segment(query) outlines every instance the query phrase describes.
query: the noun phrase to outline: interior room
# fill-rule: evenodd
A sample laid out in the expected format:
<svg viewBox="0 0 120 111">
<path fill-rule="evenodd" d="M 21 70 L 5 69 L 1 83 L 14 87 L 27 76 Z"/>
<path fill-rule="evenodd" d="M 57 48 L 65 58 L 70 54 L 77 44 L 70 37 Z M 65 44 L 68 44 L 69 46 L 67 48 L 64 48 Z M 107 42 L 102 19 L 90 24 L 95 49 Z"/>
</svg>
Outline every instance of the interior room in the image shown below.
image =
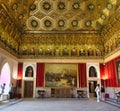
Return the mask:
<svg viewBox="0 0 120 111">
<path fill-rule="evenodd" d="M 92 100 L 96 102 L 96 96 L 95 89 L 98 84 L 105 89 L 102 101 L 111 101 L 118 105 L 120 102 L 120 0 L 104 0 L 106 1 L 98 0 L 0 0 L 0 87 L 0 102 L 17 99 L 22 100 L 29 98 L 31 101 L 37 99 L 54 99 L 56 100 L 62 98 L 62 101 L 67 99 L 69 100 L 74 99 Z"/>
</svg>

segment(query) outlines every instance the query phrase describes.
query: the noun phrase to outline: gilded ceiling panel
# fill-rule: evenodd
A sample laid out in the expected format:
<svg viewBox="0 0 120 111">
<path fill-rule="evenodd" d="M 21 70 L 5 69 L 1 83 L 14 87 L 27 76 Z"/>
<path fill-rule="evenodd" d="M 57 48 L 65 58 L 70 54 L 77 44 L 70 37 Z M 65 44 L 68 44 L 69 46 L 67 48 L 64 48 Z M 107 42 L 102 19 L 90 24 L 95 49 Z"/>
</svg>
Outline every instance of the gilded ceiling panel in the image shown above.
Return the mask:
<svg viewBox="0 0 120 111">
<path fill-rule="evenodd" d="M 110 39 L 119 28 L 119 24 L 115 21 L 119 21 L 119 16 L 116 12 L 119 10 L 120 2 L 119 0 L 63 0 L 8 0 L 0 0 L 0 38 L 5 47 L 9 47 L 14 51 L 21 54 L 26 55 L 35 55 L 35 56 L 40 54 L 48 56 L 54 56 L 58 55 L 63 56 L 80 56 L 82 51 L 83 55 L 88 56 L 88 52 L 92 50 L 94 57 L 98 51 L 102 53 L 100 56 L 105 52 L 103 51 L 109 52 L 114 49 L 112 46 L 117 47 L 119 39 L 117 37 Z"/>
<path fill-rule="evenodd" d="M 5 5 L 7 10 L 9 10 L 10 16 L 12 16 L 16 21 L 19 25 L 20 28 L 26 31 L 32 30 L 35 31 L 35 30 L 42 31 L 46 30 L 44 31 L 51 30 L 50 31 L 54 30 L 58 31 L 63 30 L 61 31 L 72 30 L 77 30 L 75 31 L 84 30 L 101 30 L 104 25 L 107 25 L 108 22 L 111 17 L 112 16 L 119 5 L 119 0 L 104 0 L 106 1 L 98 0 L 12 0 L 6 1 L 8 0 L 1 0 Z M 31 16 L 37 18 L 37 20 L 35 19 L 36 20 L 31 19 Z M 28 20 L 29 22 L 31 25 L 28 24 Z"/>
</svg>

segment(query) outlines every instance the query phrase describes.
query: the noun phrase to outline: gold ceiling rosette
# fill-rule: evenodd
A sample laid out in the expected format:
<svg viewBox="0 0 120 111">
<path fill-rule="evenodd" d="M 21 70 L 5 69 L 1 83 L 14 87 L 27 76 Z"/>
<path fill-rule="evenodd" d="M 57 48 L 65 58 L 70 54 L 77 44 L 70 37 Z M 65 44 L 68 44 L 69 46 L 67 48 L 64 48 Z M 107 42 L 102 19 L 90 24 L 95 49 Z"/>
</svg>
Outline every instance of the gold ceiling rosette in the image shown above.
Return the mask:
<svg viewBox="0 0 120 111">
<path fill-rule="evenodd" d="M 44 3 L 43 1 L 43 9 L 47 11 L 51 9 L 51 4 L 49 2 L 45 1 Z"/>
<path fill-rule="evenodd" d="M 65 8 L 66 7 L 64 2 L 60 1 L 58 3 L 58 9 L 60 10 L 64 10 Z"/>
<path fill-rule="evenodd" d="M 74 2 L 72 6 L 73 8 L 73 9 L 77 10 L 80 9 L 80 2 Z"/>
</svg>

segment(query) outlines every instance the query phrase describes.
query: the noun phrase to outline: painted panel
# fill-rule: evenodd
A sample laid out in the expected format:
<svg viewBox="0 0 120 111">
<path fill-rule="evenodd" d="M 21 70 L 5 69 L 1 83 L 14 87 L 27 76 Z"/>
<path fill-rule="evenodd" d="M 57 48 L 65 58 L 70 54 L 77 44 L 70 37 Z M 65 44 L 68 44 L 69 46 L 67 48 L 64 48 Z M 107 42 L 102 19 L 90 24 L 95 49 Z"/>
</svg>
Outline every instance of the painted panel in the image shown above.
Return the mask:
<svg viewBox="0 0 120 111">
<path fill-rule="evenodd" d="M 78 72 L 78 64 L 45 64 L 45 87 L 77 87 L 77 80 L 78 76 L 77 78 Z"/>
</svg>

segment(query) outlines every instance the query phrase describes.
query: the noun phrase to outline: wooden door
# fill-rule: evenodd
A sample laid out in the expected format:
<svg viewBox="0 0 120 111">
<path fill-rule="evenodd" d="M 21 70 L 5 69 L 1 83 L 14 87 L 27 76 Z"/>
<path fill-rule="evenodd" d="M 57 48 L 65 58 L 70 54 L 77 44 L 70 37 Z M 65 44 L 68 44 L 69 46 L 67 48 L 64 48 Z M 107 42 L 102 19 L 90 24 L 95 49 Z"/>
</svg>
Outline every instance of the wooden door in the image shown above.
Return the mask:
<svg viewBox="0 0 120 111">
<path fill-rule="evenodd" d="M 33 81 L 24 81 L 24 97 L 27 98 L 32 98 L 33 96 Z"/>
</svg>

